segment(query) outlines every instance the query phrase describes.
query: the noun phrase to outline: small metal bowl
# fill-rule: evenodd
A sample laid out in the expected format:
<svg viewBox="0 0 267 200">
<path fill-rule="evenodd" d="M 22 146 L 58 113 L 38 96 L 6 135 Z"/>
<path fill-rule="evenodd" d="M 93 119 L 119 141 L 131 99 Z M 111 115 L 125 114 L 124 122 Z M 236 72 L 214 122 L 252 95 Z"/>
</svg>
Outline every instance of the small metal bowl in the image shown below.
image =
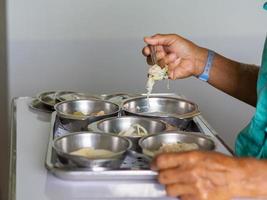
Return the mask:
<svg viewBox="0 0 267 200">
<path fill-rule="evenodd" d="M 64 158 L 71 162 L 80 167 L 84 167 L 94 171 L 113 169 L 118 169 L 123 161 L 128 151 L 131 147 L 131 141 L 125 138 L 118 136 L 100 133 L 90 132 L 76 132 L 57 138 L 53 142 L 53 147 L 59 157 Z M 115 154 L 111 157 L 103 158 L 97 158 L 91 159 L 83 156 L 73 155 L 70 153 L 85 147 L 91 147 L 95 149 L 103 149 L 112 151 Z"/>
<path fill-rule="evenodd" d="M 159 120 L 135 116 L 125 116 L 121 117 L 117 117 L 107 118 L 93 123 L 88 126 L 88 129 L 97 132 L 109 133 L 114 134 L 118 134 L 122 131 L 129 129 L 130 125 L 138 124 L 142 126 L 146 129 L 149 134 L 153 134 L 163 132 L 167 130 L 166 123 L 165 123 Z M 138 146 L 138 142 L 141 137 L 139 136 L 134 136 L 130 137 L 126 137 L 132 141 L 132 150 L 137 151 L 141 151 L 140 147 Z"/>
<path fill-rule="evenodd" d="M 64 129 L 65 129 L 72 132 L 74 131 L 78 131 L 87 130 L 87 126 L 91 123 L 102 119 L 110 117 L 117 116 L 119 112 L 119 106 L 113 103 L 107 101 L 94 99 L 87 99 L 85 100 L 73 100 L 61 102 L 55 105 L 55 109 L 59 118 L 60 121 Z M 91 116 L 90 114 L 94 112 L 98 112 L 100 111 L 104 111 L 105 115 L 95 116 Z M 85 115 L 75 115 L 75 112 L 78 112 L 85 113 Z"/>
<path fill-rule="evenodd" d="M 166 96 L 152 96 L 148 98 L 145 96 L 138 97 L 132 98 L 124 101 L 122 107 L 122 114 L 129 115 L 133 115 L 145 117 L 156 118 L 165 121 L 170 124 L 182 130 L 186 128 L 188 124 L 193 118 L 195 116 L 199 115 L 200 113 L 196 104 L 187 100 L 174 97 Z"/>
<path fill-rule="evenodd" d="M 171 143 L 183 142 L 186 143 L 194 143 L 198 145 L 199 149 L 200 150 L 204 150 L 209 151 L 214 150 L 215 146 L 214 142 L 210 138 L 203 136 L 202 135 L 190 132 L 176 131 L 175 132 L 171 131 L 172 132 L 167 132 L 163 133 L 150 135 L 143 138 L 139 140 L 139 145 L 142 149 L 143 153 L 147 156 L 152 156 L 149 154 L 151 154 L 156 151 L 159 150 L 162 145 L 162 144 Z"/>
<path fill-rule="evenodd" d="M 30 108 L 36 111 L 38 111 L 48 113 L 52 113 L 54 110 L 54 108 L 46 105 L 39 101 L 39 100 L 35 98 L 28 104 Z"/>
<path fill-rule="evenodd" d="M 51 110 L 55 109 L 53 108 L 56 103 L 55 94 L 56 96 L 57 91 L 45 91 L 47 92 L 42 92 L 38 94 L 37 95 L 37 99 L 46 106 L 50 109 L 53 109 Z"/>
<path fill-rule="evenodd" d="M 58 91 L 55 96 L 55 97 L 58 103 L 59 102 L 60 102 L 72 100 L 91 99 L 100 99 L 100 98 L 90 94 L 83 93 L 71 91 Z"/>
</svg>

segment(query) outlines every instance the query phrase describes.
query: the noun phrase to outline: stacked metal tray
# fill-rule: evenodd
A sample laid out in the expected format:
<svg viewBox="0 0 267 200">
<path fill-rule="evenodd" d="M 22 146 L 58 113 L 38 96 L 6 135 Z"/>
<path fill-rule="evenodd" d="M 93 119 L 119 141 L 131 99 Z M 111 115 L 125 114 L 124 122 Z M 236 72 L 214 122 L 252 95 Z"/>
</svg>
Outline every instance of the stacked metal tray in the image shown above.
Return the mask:
<svg viewBox="0 0 267 200">
<path fill-rule="evenodd" d="M 47 169 L 56 176 L 62 179 L 71 180 L 134 180 L 151 180 L 156 179 L 157 173 L 150 170 L 148 161 L 140 156 L 127 155 L 125 159 L 119 169 L 110 170 L 104 171 L 91 171 L 85 168 L 80 168 L 70 163 L 64 163 L 58 158 L 56 153 L 52 146 L 54 138 L 69 133 L 63 127 L 58 117 L 54 111 L 51 118 L 51 128 L 45 163 Z M 188 125 L 183 131 L 192 132 L 197 132 L 201 134 L 205 134 L 204 133 L 197 121 L 193 118 Z M 173 94 L 167 94 L 156 94 L 159 95 L 176 97 L 180 97 Z M 105 99 L 106 95 L 99 96 L 103 99 Z"/>
</svg>

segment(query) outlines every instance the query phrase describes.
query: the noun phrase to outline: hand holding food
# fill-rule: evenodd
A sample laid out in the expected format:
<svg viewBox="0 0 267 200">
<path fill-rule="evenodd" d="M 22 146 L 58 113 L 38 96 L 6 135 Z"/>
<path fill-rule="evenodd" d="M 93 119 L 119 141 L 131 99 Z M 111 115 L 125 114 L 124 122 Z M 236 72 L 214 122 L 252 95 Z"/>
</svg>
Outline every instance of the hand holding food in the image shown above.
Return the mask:
<svg viewBox="0 0 267 200">
<path fill-rule="evenodd" d="M 236 197 L 267 197 L 267 182 L 265 181 L 267 178 L 267 173 L 266 171 L 267 161 L 260 161 L 250 158 L 236 158 L 227 156 L 220 153 L 213 152 L 187 151 L 189 152 L 161 154 L 156 157 L 153 162 L 151 168 L 159 171 L 158 179 L 160 183 L 166 185 L 166 191 L 169 196 L 178 197 L 182 199 L 213 200 L 227 200 Z"/>
<path fill-rule="evenodd" d="M 207 50 L 196 45 L 190 41 L 185 39 L 180 36 L 173 34 L 168 34 L 164 35 L 162 34 L 158 34 L 151 37 L 145 37 L 144 40 L 148 45 L 152 45 L 156 46 L 156 56 L 159 64 L 164 67 L 168 64 L 168 74 L 171 79 L 184 78 L 191 76 L 197 76 L 201 74 L 205 65 L 207 56 Z M 148 63 L 151 63 L 150 56 L 150 50 L 149 46 L 145 46 L 143 50 L 143 54 L 148 57 Z"/>
</svg>

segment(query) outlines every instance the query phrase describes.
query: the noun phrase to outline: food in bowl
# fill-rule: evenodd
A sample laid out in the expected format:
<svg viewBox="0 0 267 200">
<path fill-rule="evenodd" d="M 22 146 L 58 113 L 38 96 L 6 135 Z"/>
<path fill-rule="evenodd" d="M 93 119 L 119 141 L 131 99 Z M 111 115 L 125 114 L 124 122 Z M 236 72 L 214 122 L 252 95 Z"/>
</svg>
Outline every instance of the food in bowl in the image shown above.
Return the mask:
<svg viewBox="0 0 267 200">
<path fill-rule="evenodd" d="M 188 151 L 194 150 L 198 150 L 199 148 L 199 146 L 195 143 L 190 143 L 179 142 L 175 143 L 163 143 L 159 149 L 155 151 L 151 151 L 144 149 L 144 154 L 145 154 L 152 157 L 156 156 L 157 154 L 164 153 L 174 153 Z"/>
<path fill-rule="evenodd" d="M 132 124 L 128 129 L 124 130 L 121 131 L 121 133 L 120 131 L 118 135 L 120 136 L 131 137 L 141 137 L 146 136 L 148 135 L 148 131 L 142 126 L 139 124 Z"/>
<path fill-rule="evenodd" d="M 73 112 L 73 115 L 78 116 L 100 116 L 105 115 L 105 113 L 102 109 L 101 111 L 93 112 L 89 114 L 78 111 Z"/>
<path fill-rule="evenodd" d="M 95 149 L 91 147 L 85 147 L 80 149 L 70 152 L 72 153 L 69 154 L 73 155 L 82 156 L 90 159 L 94 159 L 109 158 L 114 157 L 112 156 L 116 155 L 115 153 L 109 150 L 103 149 Z"/>
</svg>

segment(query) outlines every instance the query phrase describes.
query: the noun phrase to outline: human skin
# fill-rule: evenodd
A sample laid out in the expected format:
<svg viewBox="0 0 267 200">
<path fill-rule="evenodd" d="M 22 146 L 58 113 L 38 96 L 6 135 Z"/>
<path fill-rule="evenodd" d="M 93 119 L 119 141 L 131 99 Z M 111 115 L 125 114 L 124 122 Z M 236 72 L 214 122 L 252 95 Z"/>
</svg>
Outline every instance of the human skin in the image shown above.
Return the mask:
<svg viewBox="0 0 267 200">
<path fill-rule="evenodd" d="M 215 152 L 209 152 L 193 151 L 191 152 L 162 154 L 155 158 L 152 164 L 152 169 L 157 170 L 159 174 L 158 179 L 160 183 L 165 185 L 167 194 L 175 197 L 179 197 L 183 200 L 193 199 L 208 200 L 225 200 L 237 197 L 258 197 L 262 199 L 267 199 L 267 161 L 250 158 L 241 158 L 231 157 Z M 192 76 L 198 77 L 203 72 L 207 59 L 208 50 L 195 44 L 192 42 L 180 36 L 173 34 L 158 34 L 144 39 L 148 46 L 143 48 L 143 53 L 147 58 L 148 63 L 150 64 L 150 50 L 149 45 L 156 45 L 156 56 L 159 64 L 162 66 L 168 65 L 168 73 L 171 80 L 185 78 Z M 258 66 L 239 63 L 216 53 L 213 62 L 208 83 L 218 89 L 255 107 L 257 98 L 256 92 L 257 78 L 259 70 Z"/>
<path fill-rule="evenodd" d="M 157 34 L 150 37 L 145 37 L 144 40 L 147 44 L 156 46 L 156 56 L 159 64 L 162 66 L 168 65 L 168 71 L 170 80 L 185 78 L 192 76 L 198 77 L 204 70 L 207 59 L 208 50 L 195 44 L 192 42 L 176 34 Z M 218 89 L 232 96 L 255 107 L 257 98 L 256 91 L 257 78 L 259 69 L 259 66 L 244 64 L 234 61 L 216 53 L 213 62 L 208 83 Z M 143 50 L 143 54 L 148 57 L 148 63 L 150 63 L 150 49 L 147 45 Z"/>
<path fill-rule="evenodd" d="M 226 200 L 239 197 L 267 199 L 267 161 L 259 160 L 252 158 L 237 158 L 224 155 L 220 153 L 214 152 L 188 151 L 190 152 L 161 154 L 155 158 L 151 165 L 152 169 L 159 172 L 158 179 L 160 183 L 165 185 L 167 194 L 174 197 L 179 197 L 183 200 Z"/>
</svg>

